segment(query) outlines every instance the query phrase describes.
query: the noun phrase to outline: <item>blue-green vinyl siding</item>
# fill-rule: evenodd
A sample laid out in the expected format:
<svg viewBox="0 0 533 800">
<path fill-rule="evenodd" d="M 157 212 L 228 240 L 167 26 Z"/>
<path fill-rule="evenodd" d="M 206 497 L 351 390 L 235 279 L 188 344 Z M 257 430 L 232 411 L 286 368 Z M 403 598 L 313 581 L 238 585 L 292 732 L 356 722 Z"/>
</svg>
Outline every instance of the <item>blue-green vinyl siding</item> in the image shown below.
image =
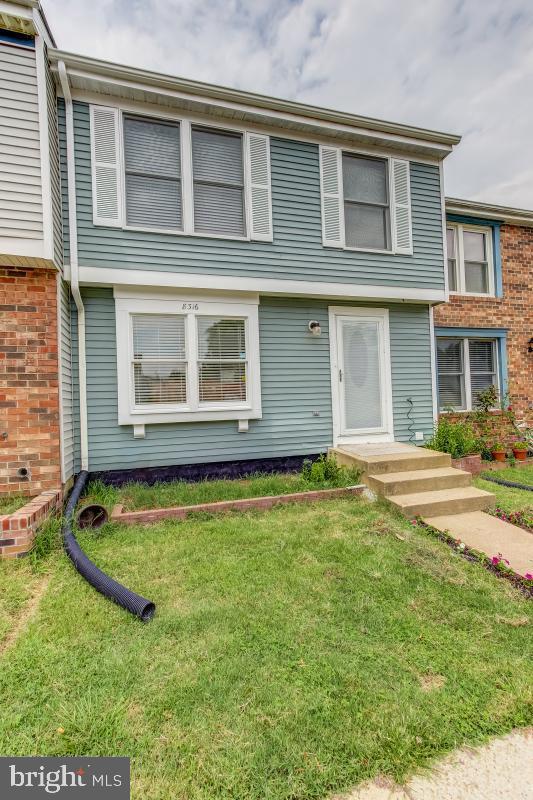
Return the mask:
<svg viewBox="0 0 533 800">
<path fill-rule="evenodd" d="M 91 471 L 311 454 L 326 450 L 333 442 L 328 317 L 327 301 L 311 301 L 283 298 L 262 298 L 259 309 L 261 376 L 263 415 L 262 420 L 251 420 L 248 433 L 238 433 L 236 421 L 178 423 L 146 425 L 146 439 L 133 439 L 132 426 L 117 425 L 117 394 L 115 308 L 111 289 L 86 289 L 83 294 L 86 309 L 89 454 L 89 466 Z M 390 304 L 390 335 L 395 435 L 399 441 L 409 441 L 407 396 L 413 399 L 413 430 L 429 435 L 433 427 L 432 410 L 429 314 L 427 306 Z M 319 319 L 322 329 L 321 337 L 310 337 L 306 328 L 310 319 Z M 76 316 L 73 308 L 73 363 L 77 373 L 77 346 Z M 79 408 L 77 374 L 74 380 L 76 416 Z M 77 421 L 77 462 L 79 466 L 79 425 Z"/>
<path fill-rule="evenodd" d="M 435 166 L 411 161 L 411 185 L 414 255 L 408 256 L 346 251 L 322 247 L 319 165 L 319 149 L 316 144 L 271 137 L 271 164 L 274 242 L 248 242 L 125 230 L 93 225 L 90 150 L 89 105 L 77 102 L 74 106 L 77 206 L 80 265 L 127 269 L 137 269 L 262 278 L 336 282 L 430 289 L 444 289 L 441 194 L 439 169 Z M 65 154 L 64 107 L 60 101 L 59 111 L 62 146 L 62 181 L 65 215 L 67 183 Z M 68 220 L 64 218 L 64 235 L 68 237 Z M 68 258 L 68 241 L 65 239 L 65 253 Z"/>
</svg>

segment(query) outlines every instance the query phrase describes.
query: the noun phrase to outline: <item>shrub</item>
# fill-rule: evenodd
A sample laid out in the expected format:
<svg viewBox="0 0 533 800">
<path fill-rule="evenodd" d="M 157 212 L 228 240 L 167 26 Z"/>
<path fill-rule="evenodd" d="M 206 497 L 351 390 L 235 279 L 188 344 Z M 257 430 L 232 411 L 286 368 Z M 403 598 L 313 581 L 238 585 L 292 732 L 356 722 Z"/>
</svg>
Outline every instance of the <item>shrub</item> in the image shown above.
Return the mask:
<svg viewBox="0 0 533 800">
<path fill-rule="evenodd" d="M 479 453 L 482 448 L 482 444 L 476 436 L 472 426 L 465 422 L 457 421 L 453 422 L 442 416 L 439 420 L 432 437 L 426 442 L 425 447 L 442 452 L 449 453 L 452 458 L 460 458 L 470 454 Z"/>
<path fill-rule="evenodd" d="M 500 441 L 496 441 L 491 444 L 491 452 L 506 452 L 506 448 L 504 444 Z"/>
<path fill-rule="evenodd" d="M 527 442 L 522 441 L 519 441 L 512 443 L 512 449 L 520 451 L 527 450 L 529 446 Z"/>
<path fill-rule="evenodd" d="M 345 485 L 349 482 L 358 483 L 360 476 L 360 472 L 356 467 L 351 468 L 339 465 L 335 459 L 329 455 L 321 454 L 317 460 L 313 461 L 306 459 L 303 464 L 302 471 L 302 476 L 304 480 L 310 483 L 335 487 Z"/>
<path fill-rule="evenodd" d="M 476 407 L 481 409 L 485 413 L 497 406 L 499 401 L 499 394 L 497 388 L 494 386 L 490 386 L 484 390 L 479 392 L 476 397 L 475 402 Z"/>
</svg>

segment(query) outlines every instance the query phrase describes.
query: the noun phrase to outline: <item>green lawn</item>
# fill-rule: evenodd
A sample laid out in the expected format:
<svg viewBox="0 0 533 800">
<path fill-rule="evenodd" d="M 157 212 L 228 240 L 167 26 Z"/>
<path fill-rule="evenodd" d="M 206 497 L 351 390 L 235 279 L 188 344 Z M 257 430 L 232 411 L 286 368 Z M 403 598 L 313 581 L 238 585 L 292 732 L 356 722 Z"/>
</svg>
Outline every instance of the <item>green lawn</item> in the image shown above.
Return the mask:
<svg viewBox="0 0 533 800">
<path fill-rule="evenodd" d="M 495 495 L 495 504 L 507 512 L 533 510 L 533 492 L 509 487 L 502 486 L 479 477 L 474 480 L 474 484 L 479 488 L 491 492 Z M 533 485 L 533 466 L 521 467 L 523 468 L 511 467 L 490 473 L 495 477 L 528 485 Z"/>
<path fill-rule="evenodd" d="M 146 527 L 109 525 L 79 539 L 102 568 L 158 603 L 156 618 L 145 626 L 94 592 L 56 550 L 43 559 L 54 572 L 38 614 L 3 658 L 0 671 L 0 751 L 15 755 L 48 754 L 131 755 L 134 800 L 309 800 L 342 791 L 380 772 L 399 778 L 463 742 L 473 744 L 513 728 L 532 724 L 533 670 L 530 603 L 510 586 L 379 505 L 349 499 L 178 522 L 170 521 Z"/>
<path fill-rule="evenodd" d="M 11 495 L 7 496 L 0 496 L 0 515 L 10 514 L 18 510 L 31 500 L 29 497 L 20 495 Z"/>
<path fill-rule="evenodd" d="M 89 485 L 86 500 L 102 504 L 109 508 L 116 503 L 123 503 L 125 511 L 130 511 L 164 507 L 178 506 L 290 493 L 347 486 L 359 482 L 359 475 L 355 470 L 342 469 L 336 479 L 318 481 L 306 479 L 299 473 L 254 475 L 244 479 L 229 480 L 223 479 L 191 483 L 180 481 L 156 484 L 152 486 L 141 483 L 130 483 L 118 488 L 107 486 L 100 482 L 94 482 Z"/>
</svg>

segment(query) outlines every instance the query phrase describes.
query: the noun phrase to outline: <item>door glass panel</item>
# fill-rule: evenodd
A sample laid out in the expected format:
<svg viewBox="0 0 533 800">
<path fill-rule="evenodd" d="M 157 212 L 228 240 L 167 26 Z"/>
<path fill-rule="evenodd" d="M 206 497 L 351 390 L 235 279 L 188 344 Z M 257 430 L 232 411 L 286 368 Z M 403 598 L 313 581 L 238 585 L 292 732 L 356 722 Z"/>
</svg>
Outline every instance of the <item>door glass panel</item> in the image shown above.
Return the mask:
<svg viewBox="0 0 533 800">
<path fill-rule="evenodd" d="M 383 424 L 381 394 L 379 339 L 379 322 L 362 322 L 350 320 L 341 320 L 343 359 L 343 375 L 341 387 L 344 403 L 344 426 L 346 430 L 382 428 Z"/>
</svg>

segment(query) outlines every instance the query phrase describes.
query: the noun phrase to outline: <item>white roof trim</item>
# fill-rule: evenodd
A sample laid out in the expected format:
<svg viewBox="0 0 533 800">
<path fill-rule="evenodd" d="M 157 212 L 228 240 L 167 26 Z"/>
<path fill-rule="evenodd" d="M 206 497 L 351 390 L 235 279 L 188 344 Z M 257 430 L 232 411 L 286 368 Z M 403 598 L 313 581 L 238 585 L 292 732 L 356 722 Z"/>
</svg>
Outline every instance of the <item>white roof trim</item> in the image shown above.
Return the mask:
<svg viewBox="0 0 533 800">
<path fill-rule="evenodd" d="M 533 210 L 521 209 L 479 202 L 447 197 L 445 201 L 447 214 L 461 214 L 499 221 L 520 226 L 533 227 Z"/>
<path fill-rule="evenodd" d="M 387 143 L 396 148 L 406 147 L 444 158 L 460 140 L 459 136 L 391 122 L 383 121 L 301 103 L 166 75 L 52 49 L 48 52 L 53 66 L 59 61 L 64 61 L 75 87 L 110 95 L 138 97 L 141 92 L 166 99 L 169 104 L 211 107 L 216 111 L 237 114 L 278 127 L 290 127 L 293 131 L 306 130 L 325 132 L 330 131 L 335 135 L 357 137 L 363 140 Z"/>
<path fill-rule="evenodd" d="M 192 290 L 201 290 L 243 292 L 251 292 L 263 295 L 277 295 L 293 297 L 310 297 L 364 299 L 375 299 L 405 302 L 440 303 L 446 300 L 444 289 L 426 289 L 326 282 L 251 278 L 240 276 L 223 276 L 216 274 L 200 274 L 117 268 L 108 268 L 96 266 L 79 266 L 79 284 L 102 286 L 137 286 L 168 287 Z"/>
</svg>

